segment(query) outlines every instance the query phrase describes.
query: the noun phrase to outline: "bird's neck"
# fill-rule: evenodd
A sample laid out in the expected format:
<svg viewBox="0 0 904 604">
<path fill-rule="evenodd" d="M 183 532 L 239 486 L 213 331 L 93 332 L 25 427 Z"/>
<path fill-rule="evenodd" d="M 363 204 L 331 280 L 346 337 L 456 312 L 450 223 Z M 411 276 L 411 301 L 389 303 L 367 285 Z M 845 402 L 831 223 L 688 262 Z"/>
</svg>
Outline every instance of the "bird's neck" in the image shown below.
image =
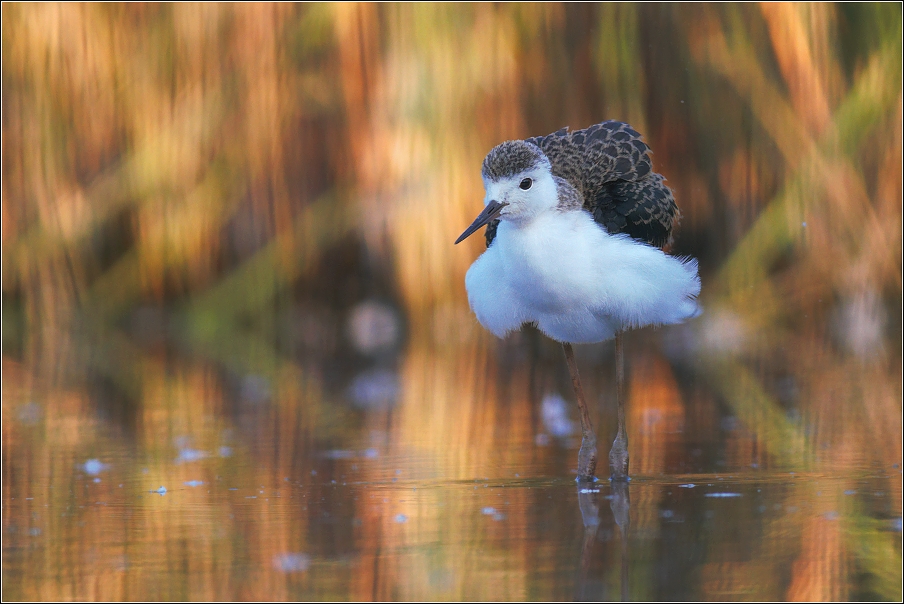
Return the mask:
<svg viewBox="0 0 904 604">
<path fill-rule="evenodd" d="M 583 206 L 583 198 L 577 189 L 569 182 L 563 178 L 559 177 L 554 177 L 556 188 L 556 205 L 555 209 L 560 212 L 564 212 L 580 210 Z"/>
<path fill-rule="evenodd" d="M 536 245 L 553 237 L 567 228 L 568 218 L 565 213 L 558 211 L 554 206 L 526 215 L 521 215 L 516 220 L 506 219 L 501 221 L 497 230 L 497 236 L 513 250 L 517 250 L 520 245 Z"/>
</svg>

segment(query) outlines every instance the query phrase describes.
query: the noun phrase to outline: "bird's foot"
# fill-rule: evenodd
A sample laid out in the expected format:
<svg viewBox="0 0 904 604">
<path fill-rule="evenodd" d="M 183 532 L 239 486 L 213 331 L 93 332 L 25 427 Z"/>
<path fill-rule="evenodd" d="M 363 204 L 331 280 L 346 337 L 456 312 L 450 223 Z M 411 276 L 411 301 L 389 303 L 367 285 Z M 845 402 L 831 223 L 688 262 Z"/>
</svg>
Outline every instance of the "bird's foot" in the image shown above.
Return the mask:
<svg viewBox="0 0 904 604">
<path fill-rule="evenodd" d="M 578 462 L 578 475 L 577 480 L 580 482 L 593 482 L 596 480 L 594 476 L 597 463 L 597 450 L 595 438 L 588 438 L 585 436 L 582 440 L 582 445 L 579 451 Z"/>
<path fill-rule="evenodd" d="M 611 480 L 616 481 L 625 481 L 629 480 L 628 474 L 629 464 L 629 456 L 627 448 L 627 438 L 622 434 L 618 434 L 610 451 L 609 455 L 609 459 L 611 474 Z"/>
</svg>

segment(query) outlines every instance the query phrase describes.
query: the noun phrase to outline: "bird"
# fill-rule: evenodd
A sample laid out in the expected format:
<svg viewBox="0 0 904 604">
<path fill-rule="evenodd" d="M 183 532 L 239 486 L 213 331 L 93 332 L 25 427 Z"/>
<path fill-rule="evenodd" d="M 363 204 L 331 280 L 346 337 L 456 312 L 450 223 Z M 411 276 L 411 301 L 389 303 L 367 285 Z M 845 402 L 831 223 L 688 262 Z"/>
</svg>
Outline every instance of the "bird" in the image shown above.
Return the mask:
<svg viewBox="0 0 904 604">
<path fill-rule="evenodd" d="M 575 132 L 566 127 L 548 135 L 500 143 L 485 156 L 481 170 L 485 190 L 484 209 L 454 243 L 460 243 L 486 224 L 486 249 L 467 270 L 465 281 L 469 304 L 479 323 L 500 339 L 530 323 L 547 336 L 562 344 L 581 416 L 582 442 L 578 457 L 578 481 L 593 481 L 597 462 L 596 442 L 571 344 L 603 342 L 615 338 L 615 365 L 618 414 L 618 430 L 609 456 L 611 480 L 629 480 L 628 438 L 625 423 L 623 333 L 628 329 L 681 323 L 701 314 L 697 299 L 701 290 L 697 259 L 667 254 L 681 215 L 664 177 L 652 170 L 651 149 L 631 125 L 610 119 Z"/>
</svg>

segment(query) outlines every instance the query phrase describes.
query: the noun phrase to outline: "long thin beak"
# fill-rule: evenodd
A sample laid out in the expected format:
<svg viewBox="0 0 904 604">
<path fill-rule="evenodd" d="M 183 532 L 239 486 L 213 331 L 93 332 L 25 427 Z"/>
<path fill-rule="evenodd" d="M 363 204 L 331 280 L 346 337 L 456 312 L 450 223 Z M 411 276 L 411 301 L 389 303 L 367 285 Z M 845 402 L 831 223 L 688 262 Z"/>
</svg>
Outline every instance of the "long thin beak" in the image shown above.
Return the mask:
<svg viewBox="0 0 904 604">
<path fill-rule="evenodd" d="M 504 202 L 500 202 L 493 200 L 488 203 L 484 209 L 471 224 L 459 237 L 455 242 L 456 245 L 471 235 L 478 229 L 496 218 L 500 215 L 502 208 L 509 204 Z"/>
</svg>

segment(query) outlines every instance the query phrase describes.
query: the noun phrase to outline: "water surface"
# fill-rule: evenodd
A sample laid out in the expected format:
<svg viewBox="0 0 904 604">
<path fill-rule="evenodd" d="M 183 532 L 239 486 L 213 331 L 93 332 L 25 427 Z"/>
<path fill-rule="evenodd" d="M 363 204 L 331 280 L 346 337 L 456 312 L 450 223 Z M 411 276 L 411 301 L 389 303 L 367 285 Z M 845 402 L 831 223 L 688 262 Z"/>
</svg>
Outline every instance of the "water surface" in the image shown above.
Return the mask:
<svg viewBox="0 0 904 604">
<path fill-rule="evenodd" d="M 555 346 L 530 333 L 520 340 L 468 349 L 410 346 L 398 355 L 396 367 L 351 376 L 330 393 L 305 391 L 316 378 L 295 373 L 277 378 L 229 375 L 204 362 L 165 357 L 145 368 L 138 413 L 123 407 L 129 397 L 100 378 L 79 387 L 29 387 L 21 367 L 9 360 L 4 367 L 4 598 L 13 599 L 516 600 L 615 600 L 672 599 L 749 600 L 890 598 L 900 577 L 901 467 L 857 464 L 841 468 L 776 461 L 767 438 L 756 436 L 729 407 L 712 406 L 708 381 L 667 361 L 656 348 L 666 331 L 634 334 L 629 347 L 629 421 L 633 478 L 628 484 L 574 482 L 579 431 L 564 364 Z M 610 349 L 603 345 L 577 349 L 588 391 L 598 393 L 597 428 L 603 442 L 614 432 Z M 383 391 L 384 399 L 363 408 L 356 388 Z M 701 406 L 714 415 L 703 427 L 692 423 Z M 691 395 L 687 413 L 677 402 Z"/>
</svg>

